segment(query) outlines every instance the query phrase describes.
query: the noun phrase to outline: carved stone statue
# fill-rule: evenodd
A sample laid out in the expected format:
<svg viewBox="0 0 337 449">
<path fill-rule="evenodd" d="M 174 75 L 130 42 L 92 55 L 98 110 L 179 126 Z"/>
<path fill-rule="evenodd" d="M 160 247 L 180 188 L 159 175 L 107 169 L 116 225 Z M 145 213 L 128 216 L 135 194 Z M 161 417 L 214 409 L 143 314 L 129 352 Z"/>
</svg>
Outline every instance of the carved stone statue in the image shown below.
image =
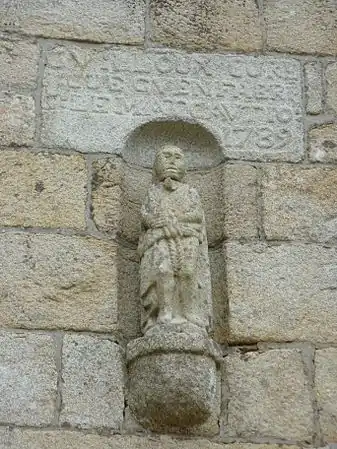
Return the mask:
<svg viewBox="0 0 337 449">
<path fill-rule="evenodd" d="M 200 199 L 196 190 L 183 182 L 185 172 L 183 152 L 175 146 L 169 145 L 161 148 L 156 155 L 153 171 L 153 184 L 149 189 L 141 210 L 142 228 L 138 249 L 141 258 L 140 267 L 140 292 L 143 309 L 142 322 L 143 336 L 127 343 L 127 360 L 129 379 L 128 401 L 131 413 L 141 425 L 157 432 L 185 432 L 207 421 L 217 426 L 220 409 L 220 372 L 222 353 L 215 343 L 208 336 L 212 312 L 210 273 L 205 221 Z"/>
<path fill-rule="evenodd" d="M 149 189 L 144 203 L 141 210 L 142 222 L 142 231 L 138 248 L 141 259 L 140 270 L 141 281 L 140 292 L 143 309 L 142 328 L 144 333 L 163 325 L 173 325 L 188 329 L 198 330 L 206 333 L 210 326 L 211 314 L 211 289 L 207 242 L 204 214 L 199 196 L 195 189 L 182 182 L 185 174 L 184 157 L 183 152 L 175 146 L 169 145 L 161 148 L 156 155 L 153 171 L 154 184 Z"/>
</svg>

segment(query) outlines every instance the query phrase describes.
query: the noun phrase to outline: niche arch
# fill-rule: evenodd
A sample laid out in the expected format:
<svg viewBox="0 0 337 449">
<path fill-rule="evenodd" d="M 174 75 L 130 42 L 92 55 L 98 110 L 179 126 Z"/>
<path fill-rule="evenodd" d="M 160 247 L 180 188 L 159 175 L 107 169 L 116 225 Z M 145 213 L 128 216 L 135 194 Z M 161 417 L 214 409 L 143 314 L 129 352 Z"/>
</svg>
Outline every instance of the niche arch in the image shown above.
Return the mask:
<svg viewBox="0 0 337 449">
<path fill-rule="evenodd" d="M 158 148 L 166 144 L 173 144 L 180 147 L 184 152 L 186 159 L 187 170 L 205 169 L 219 165 L 223 160 L 223 156 L 220 144 L 216 137 L 207 129 L 202 125 L 181 120 L 158 120 L 145 123 L 137 127 L 128 137 L 122 152 L 123 159 L 127 162 L 146 168 L 151 168 L 153 163 L 155 153 Z"/>
</svg>

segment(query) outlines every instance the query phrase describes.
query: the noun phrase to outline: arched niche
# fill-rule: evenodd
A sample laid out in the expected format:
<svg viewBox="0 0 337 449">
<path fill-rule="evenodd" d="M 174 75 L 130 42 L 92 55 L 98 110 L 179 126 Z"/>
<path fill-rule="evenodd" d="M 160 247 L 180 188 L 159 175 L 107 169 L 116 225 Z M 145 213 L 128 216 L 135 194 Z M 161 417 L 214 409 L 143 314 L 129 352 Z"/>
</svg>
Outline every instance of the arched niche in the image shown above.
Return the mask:
<svg viewBox="0 0 337 449">
<path fill-rule="evenodd" d="M 149 122 L 138 127 L 130 134 L 123 150 L 123 157 L 125 161 L 142 167 L 151 168 L 153 163 L 155 153 L 158 148 L 166 144 L 173 144 L 181 148 L 184 152 L 186 159 L 186 164 L 188 169 L 204 169 L 216 166 L 223 160 L 221 148 L 218 142 L 211 132 L 199 124 L 186 122 L 181 120 L 177 121 L 170 120 L 164 121 Z"/>
<path fill-rule="evenodd" d="M 139 281 L 135 264 L 137 260 L 136 247 L 138 242 L 140 230 L 140 208 L 152 180 L 152 167 L 156 151 L 164 144 L 173 144 L 179 146 L 184 152 L 186 159 L 187 172 L 185 180 L 188 184 L 196 188 L 201 197 L 205 214 L 211 269 L 216 340 L 223 342 L 226 333 L 225 326 L 227 306 L 222 245 L 224 237 L 224 198 L 222 154 L 221 148 L 215 137 L 206 129 L 198 124 L 170 120 L 150 122 L 137 128 L 129 135 L 122 153 L 123 158 L 121 182 L 122 202 L 119 230 L 119 252 L 120 256 L 119 279 L 119 289 L 122 313 L 128 330 L 126 338 L 134 337 L 135 324 L 140 322 L 136 318 L 139 308 L 139 299 L 134 283 Z M 134 324 L 131 326 L 130 317 Z"/>
</svg>

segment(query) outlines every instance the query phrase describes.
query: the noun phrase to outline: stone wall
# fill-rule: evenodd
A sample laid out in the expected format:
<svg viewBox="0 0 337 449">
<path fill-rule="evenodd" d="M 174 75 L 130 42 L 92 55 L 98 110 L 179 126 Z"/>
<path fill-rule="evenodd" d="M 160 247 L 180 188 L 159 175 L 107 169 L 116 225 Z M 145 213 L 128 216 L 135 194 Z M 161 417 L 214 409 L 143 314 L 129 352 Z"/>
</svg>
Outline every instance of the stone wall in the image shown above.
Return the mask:
<svg viewBox="0 0 337 449">
<path fill-rule="evenodd" d="M 337 6 L 336 0 L 85 0 L 2 0 L 0 7 L 0 255 L 0 449 L 34 449 L 176 449 L 276 449 L 281 444 L 290 449 L 306 446 L 319 447 L 337 442 Z M 139 336 L 138 262 L 135 250 L 139 231 L 139 205 L 151 180 L 151 144 L 173 138 L 188 149 L 189 182 L 199 188 L 204 204 L 209 237 L 215 322 L 214 339 L 222 345 L 224 358 L 218 409 L 207 423 L 180 435 L 153 435 L 138 426 L 127 407 L 126 341 Z"/>
</svg>

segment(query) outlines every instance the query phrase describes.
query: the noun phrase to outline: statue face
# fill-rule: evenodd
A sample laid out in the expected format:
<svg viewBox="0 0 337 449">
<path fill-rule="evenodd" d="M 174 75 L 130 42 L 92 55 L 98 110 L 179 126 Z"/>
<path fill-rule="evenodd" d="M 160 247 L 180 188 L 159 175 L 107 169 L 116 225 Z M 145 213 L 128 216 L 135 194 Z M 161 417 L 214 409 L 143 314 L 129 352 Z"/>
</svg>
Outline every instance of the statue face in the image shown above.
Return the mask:
<svg viewBox="0 0 337 449">
<path fill-rule="evenodd" d="M 159 150 L 156 156 L 154 167 L 156 175 L 160 181 L 170 178 L 179 181 L 184 177 L 185 172 L 184 159 L 184 155 L 182 151 L 178 147 L 170 146 L 165 146 Z"/>
</svg>

